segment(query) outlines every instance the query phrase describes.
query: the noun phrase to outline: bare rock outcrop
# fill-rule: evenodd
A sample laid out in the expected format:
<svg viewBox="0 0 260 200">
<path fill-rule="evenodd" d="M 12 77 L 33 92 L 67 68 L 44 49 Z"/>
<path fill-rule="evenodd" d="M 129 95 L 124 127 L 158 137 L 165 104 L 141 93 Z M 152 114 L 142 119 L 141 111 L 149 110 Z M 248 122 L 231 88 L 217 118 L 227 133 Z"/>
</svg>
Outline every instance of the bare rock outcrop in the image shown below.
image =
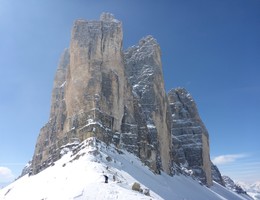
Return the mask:
<svg viewBox="0 0 260 200">
<path fill-rule="evenodd" d="M 187 168 L 192 170 L 195 176 L 199 178 L 203 183 L 208 185 L 212 185 L 211 163 L 210 159 L 209 142 L 208 134 L 207 130 L 199 116 L 197 108 L 195 103 L 193 99 L 189 93 L 183 88 L 176 88 L 178 89 L 173 89 L 169 92 L 168 97 L 169 102 L 172 115 L 172 131 L 174 151 L 173 150 L 174 157 L 179 164 Z"/>
<path fill-rule="evenodd" d="M 139 156 L 142 161 L 149 166 L 152 170 L 156 171 L 154 164 L 156 161 L 155 150 L 152 146 L 148 128 L 144 115 L 137 96 L 133 94 L 132 87 L 125 76 L 124 61 L 122 47 L 122 23 L 114 18 L 113 14 L 107 13 L 102 13 L 100 20 L 77 20 L 74 24 L 71 35 L 70 48 L 65 50 L 61 58 L 54 81 L 51 109 L 49 122 L 42 128 L 38 137 L 33 158 L 32 166 L 34 174 L 49 166 L 61 156 L 60 151 L 63 145 L 70 143 L 81 141 L 89 137 L 94 136 L 108 144 L 113 144 L 119 148 L 123 148 Z"/>
<path fill-rule="evenodd" d="M 106 127 L 114 131 L 119 131 L 124 110 L 122 106 L 123 104 L 123 96 L 118 94 L 123 94 L 125 84 L 124 79 L 123 62 L 121 54 L 122 50 L 122 27 L 121 22 L 112 20 L 112 14 L 110 18 L 106 17 L 101 17 L 101 19 L 105 19 L 105 21 L 95 21 L 77 20 L 74 24 L 72 32 L 70 47 L 70 66 L 68 72 L 65 99 L 68 118 L 69 122 L 65 128 L 68 131 L 77 126 L 83 126 L 87 119 L 82 120 L 83 116 L 81 117 L 79 113 L 84 113 L 91 112 L 87 115 L 91 115 L 91 119 L 96 118 L 100 114 L 107 117 L 108 123 Z"/>
<path fill-rule="evenodd" d="M 107 144 L 112 144 L 120 149 L 124 149 L 138 156 L 143 163 L 156 173 L 160 173 L 161 170 L 171 175 L 176 163 L 189 169 L 204 183 L 208 185 L 212 185 L 211 163 L 209 153 L 209 138 L 207 130 L 200 118 L 194 101 L 190 95 L 185 89 L 180 88 L 170 91 L 168 98 L 164 88 L 160 46 L 152 36 L 148 36 L 140 40 L 138 44 L 124 51 L 122 48 L 123 38 L 122 23 L 109 13 L 103 13 L 99 20 L 76 20 L 72 28 L 70 46 L 64 52 L 61 57 L 54 80 L 49 121 L 41 129 L 37 141 L 30 171 L 34 175 L 52 164 L 60 158 L 65 147 L 72 146 L 90 137 L 95 137 Z M 217 176 L 216 168 L 212 167 Z"/>
<path fill-rule="evenodd" d="M 152 36 L 148 36 L 139 41 L 138 45 L 131 47 L 124 52 L 125 66 L 127 76 L 129 81 L 133 88 L 133 92 L 137 95 L 140 100 L 141 107 L 144 113 L 153 146 L 156 150 L 157 163 L 155 163 L 158 169 L 162 168 L 166 172 L 170 173 L 170 169 L 172 160 L 171 155 L 171 124 L 171 117 L 169 113 L 167 96 L 164 87 L 164 82 L 162 70 L 161 55 L 160 47 L 156 41 Z"/>
<path fill-rule="evenodd" d="M 211 162 L 211 166 L 212 178 L 213 180 L 225 187 L 225 181 L 224 181 L 222 176 L 217 166 L 212 163 Z"/>
<path fill-rule="evenodd" d="M 230 190 L 239 194 L 243 194 L 247 195 L 247 192 L 240 186 L 234 182 L 231 178 L 227 176 L 223 176 L 222 178 L 224 183 L 227 189 L 228 188 Z M 248 196 L 251 198 L 253 197 Z"/>
</svg>

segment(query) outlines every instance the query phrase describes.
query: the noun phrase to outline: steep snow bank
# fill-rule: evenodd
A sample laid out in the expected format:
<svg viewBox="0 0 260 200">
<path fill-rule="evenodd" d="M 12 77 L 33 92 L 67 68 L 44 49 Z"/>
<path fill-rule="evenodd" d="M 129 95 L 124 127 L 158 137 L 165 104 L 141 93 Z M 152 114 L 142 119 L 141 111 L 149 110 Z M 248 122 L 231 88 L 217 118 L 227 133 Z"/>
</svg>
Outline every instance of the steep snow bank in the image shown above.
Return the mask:
<svg viewBox="0 0 260 200">
<path fill-rule="evenodd" d="M 52 166 L 48 168 L 36 175 L 32 176 L 24 176 L 8 186 L 0 190 L 0 200 L 15 200 L 19 199 L 34 200 L 54 200 L 61 199 L 65 200 L 106 199 L 160 199 L 196 199 L 205 200 L 212 199 L 246 199 L 230 192 L 223 187 L 213 185 L 213 190 L 201 185 L 195 180 L 189 177 L 181 176 L 177 176 L 171 177 L 165 174 L 159 175 L 154 174 L 133 155 L 127 152 L 120 151 L 113 147 L 107 146 L 103 143 L 98 141 L 94 138 L 90 138 L 66 154 Z M 134 191 L 131 189 L 134 182 L 139 182 L 143 191 L 149 189 L 150 191 L 150 196 L 146 196 L 141 192 Z M 108 184 L 104 183 L 104 175 L 108 175 L 109 179 Z"/>
</svg>

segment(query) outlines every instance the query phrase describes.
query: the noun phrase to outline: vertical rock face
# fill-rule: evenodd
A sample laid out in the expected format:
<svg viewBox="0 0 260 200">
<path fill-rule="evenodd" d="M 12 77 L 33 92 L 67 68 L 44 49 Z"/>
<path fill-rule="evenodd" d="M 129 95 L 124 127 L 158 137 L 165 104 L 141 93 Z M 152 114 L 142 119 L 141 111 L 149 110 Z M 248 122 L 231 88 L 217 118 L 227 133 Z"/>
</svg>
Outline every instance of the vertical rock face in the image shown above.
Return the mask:
<svg viewBox="0 0 260 200">
<path fill-rule="evenodd" d="M 170 125 L 171 123 L 170 116 L 167 111 L 168 111 L 168 103 L 166 94 L 164 88 L 164 81 L 162 72 L 161 55 L 160 48 L 154 37 L 148 36 L 140 41 L 139 44 L 128 49 L 124 53 L 126 73 L 129 81 L 133 88 L 133 92 L 137 95 L 140 100 L 141 107 L 144 113 L 151 139 L 153 145 L 156 150 L 157 163 L 155 163 L 158 167 L 163 169 L 164 171 L 169 172 L 171 160 L 171 144 Z"/>
<path fill-rule="evenodd" d="M 175 145 L 174 152 L 174 158 L 182 165 L 192 170 L 195 176 L 199 177 L 202 182 L 208 185 L 212 185 L 211 164 L 209 153 L 209 144 L 208 133 L 201 119 L 200 119 L 196 105 L 193 99 L 189 93 L 183 88 L 178 88 L 170 91 L 168 95 L 169 102 L 172 115 L 172 125 L 173 145 Z"/>
<path fill-rule="evenodd" d="M 80 119 L 79 112 L 84 113 L 92 111 L 89 115 L 93 115 L 91 119 L 95 118 L 94 113 L 100 114 L 108 118 L 108 128 L 114 131 L 120 131 L 121 120 L 124 112 L 123 107 L 123 96 L 118 94 L 123 94 L 125 84 L 124 79 L 123 62 L 121 54 L 122 50 L 122 27 L 121 22 L 114 20 L 112 14 L 103 14 L 100 21 L 95 21 L 77 20 L 74 25 L 72 32 L 70 48 L 70 65 L 68 73 L 67 84 L 66 99 L 65 97 L 68 118 L 70 121 L 65 129 L 68 131 L 75 126 L 75 122 L 79 126 L 85 125 L 85 121 Z M 77 115 L 79 118 L 75 118 Z"/>
<path fill-rule="evenodd" d="M 66 111 L 65 96 L 66 80 L 67 74 L 67 70 L 69 67 L 70 62 L 70 58 L 69 49 L 65 49 L 61 57 L 60 62 L 58 66 L 54 81 L 52 94 L 52 98 L 50 116 L 50 120 L 54 122 L 56 124 L 54 130 L 55 132 L 59 132 L 63 130 L 64 123 L 66 118 Z"/>
<path fill-rule="evenodd" d="M 122 29 L 122 23 L 114 18 L 112 14 L 103 13 L 98 21 L 77 20 L 74 24 L 71 35 L 70 47 L 62 54 L 55 78 L 52 95 L 50 118 L 47 124 L 41 129 L 38 137 L 32 162 L 32 173 L 35 174 L 49 166 L 61 156 L 60 152 L 64 145 L 72 145 L 93 136 L 107 143 L 126 150 L 136 155 L 155 172 L 162 170 L 170 175 L 174 162 L 193 170 L 195 176 L 199 177 L 205 184 L 212 185 L 211 172 L 211 163 L 209 155 L 209 148 L 208 133 L 198 114 L 196 106 L 193 100 L 186 90 L 180 88 L 170 91 L 168 99 L 165 90 L 162 69 L 160 48 L 153 36 L 147 36 L 136 45 L 123 52 L 122 47 L 123 34 Z M 214 166 L 213 169 L 216 180 L 219 176 Z"/>
<path fill-rule="evenodd" d="M 70 64 L 68 72 L 66 94 L 65 99 L 67 111 L 67 122 L 65 128 L 67 132 L 76 131 L 76 137 L 88 137 L 88 134 L 94 135 L 100 139 L 108 143 L 114 143 L 116 146 L 121 147 L 139 156 L 145 162 L 152 160 L 152 151 L 149 147 L 149 142 L 148 131 L 142 127 L 147 126 L 143 123 L 142 116 L 142 112 L 138 107 L 138 100 L 132 95 L 131 87 L 126 81 L 122 52 L 122 24 L 111 15 L 113 14 L 105 13 L 101 15 L 100 21 L 91 21 L 79 20 L 75 22 L 72 32 L 72 37 L 70 45 Z"/>
<path fill-rule="evenodd" d="M 131 86 L 126 80 L 122 49 L 122 24 L 111 15 L 113 14 L 105 13 L 101 15 L 100 21 L 94 21 L 78 20 L 75 22 L 72 30 L 70 48 L 65 50 L 63 54 L 55 77 L 52 98 L 52 102 L 49 122 L 41 129 L 36 145 L 32 163 L 33 174 L 37 173 L 43 169 L 50 165 L 60 157 L 60 148 L 68 143 L 79 142 L 91 136 L 94 136 L 108 144 L 112 143 L 120 148 L 123 148 L 139 156 L 141 160 L 154 170 L 157 170 L 153 165 L 156 161 L 154 150 L 151 146 L 151 140 L 144 115 L 139 103 L 139 99 L 133 95 Z"/>
</svg>

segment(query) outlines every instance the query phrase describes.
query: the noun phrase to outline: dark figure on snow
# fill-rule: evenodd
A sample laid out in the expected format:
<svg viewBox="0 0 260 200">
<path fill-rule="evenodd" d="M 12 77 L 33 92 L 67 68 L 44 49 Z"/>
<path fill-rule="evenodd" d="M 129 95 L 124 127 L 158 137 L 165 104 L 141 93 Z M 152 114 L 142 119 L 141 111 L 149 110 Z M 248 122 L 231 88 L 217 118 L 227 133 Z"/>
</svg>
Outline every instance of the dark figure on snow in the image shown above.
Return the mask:
<svg viewBox="0 0 260 200">
<path fill-rule="evenodd" d="M 113 176 L 113 180 L 115 183 L 116 179 L 115 175 L 113 175 Z"/>
<path fill-rule="evenodd" d="M 106 175 L 104 175 L 105 179 L 105 183 L 108 183 L 108 176 Z"/>
</svg>

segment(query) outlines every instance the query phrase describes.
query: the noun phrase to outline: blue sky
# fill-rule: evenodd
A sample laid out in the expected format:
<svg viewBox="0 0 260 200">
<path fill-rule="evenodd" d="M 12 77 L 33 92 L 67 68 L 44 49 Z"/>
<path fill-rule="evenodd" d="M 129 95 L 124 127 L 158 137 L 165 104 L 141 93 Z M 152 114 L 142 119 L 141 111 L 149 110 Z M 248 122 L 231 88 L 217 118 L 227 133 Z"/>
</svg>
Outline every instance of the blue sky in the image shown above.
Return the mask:
<svg viewBox="0 0 260 200">
<path fill-rule="evenodd" d="M 163 66 L 166 90 L 180 86 L 185 88 L 191 93 L 197 104 L 201 116 L 210 134 L 211 157 L 223 173 L 234 179 L 249 182 L 260 180 L 260 105 L 260 0 L 173 0 L 169 1 L 131 0 L 105 0 L 101 1 L 79 0 L 26 0 L 22 1 L 8 0 L 0 0 L 0 65 L 1 69 L 0 94 L 0 182 L 5 182 L 20 174 L 22 168 L 33 155 L 34 147 L 40 128 L 48 121 L 53 80 L 58 61 L 63 49 L 69 46 L 71 28 L 74 20 L 79 18 L 88 19 L 98 19 L 102 11 L 114 12 L 115 17 L 123 22 L 125 48 L 135 44 L 143 37 L 149 34 L 154 36 L 161 46 Z"/>
</svg>

